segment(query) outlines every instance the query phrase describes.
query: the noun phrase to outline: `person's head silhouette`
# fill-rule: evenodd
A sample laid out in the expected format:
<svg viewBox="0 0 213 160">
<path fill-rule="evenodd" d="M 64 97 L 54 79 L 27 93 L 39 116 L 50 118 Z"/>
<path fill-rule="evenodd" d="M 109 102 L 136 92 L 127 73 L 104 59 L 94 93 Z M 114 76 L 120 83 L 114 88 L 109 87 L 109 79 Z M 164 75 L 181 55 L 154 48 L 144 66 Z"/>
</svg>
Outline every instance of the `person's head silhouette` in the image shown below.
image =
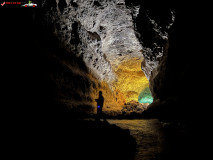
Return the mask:
<svg viewBox="0 0 213 160">
<path fill-rule="evenodd" d="M 102 95 L 102 91 L 99 91 L 99 97 L 103 96 Z"/>
</svg>

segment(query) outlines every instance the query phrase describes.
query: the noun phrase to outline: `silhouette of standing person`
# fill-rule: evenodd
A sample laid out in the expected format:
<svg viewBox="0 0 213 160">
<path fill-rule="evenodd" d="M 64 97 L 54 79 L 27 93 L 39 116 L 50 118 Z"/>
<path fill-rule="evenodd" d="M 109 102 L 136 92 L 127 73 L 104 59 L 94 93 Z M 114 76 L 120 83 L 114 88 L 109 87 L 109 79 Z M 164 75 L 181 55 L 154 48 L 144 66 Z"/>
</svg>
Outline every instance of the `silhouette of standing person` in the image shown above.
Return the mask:
<svg viewBox="0 0 213 160">
<path fill-rule="evenodd" d="M 97 118 L 99 121 L 102 116 L 102 110 L 104 101 L 104 97 L 102 95 L 102 91 L 99 91 L 99 98 L 97 99 L 95 99 L 97 103 Z"/>
</svg>

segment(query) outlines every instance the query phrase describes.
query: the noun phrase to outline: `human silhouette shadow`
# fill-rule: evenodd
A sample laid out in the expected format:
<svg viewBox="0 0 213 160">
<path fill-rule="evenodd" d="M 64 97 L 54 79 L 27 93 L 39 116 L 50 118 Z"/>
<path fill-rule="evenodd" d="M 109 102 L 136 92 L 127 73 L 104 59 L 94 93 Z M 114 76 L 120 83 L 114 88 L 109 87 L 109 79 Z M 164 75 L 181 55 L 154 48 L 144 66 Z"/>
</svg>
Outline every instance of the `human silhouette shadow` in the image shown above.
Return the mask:
<svg viewBox="0 0 213 160">
<path fill-rule="evenodd" d="M 96 120 L 99 121 L 100 121 L 101 118 L 103 118 L 102 110 L 104 102 L 104 98 L 102 94 L 102 91 L 99 91 L 99 98 L 94 100 L 97 102 L 97 111 Z M 105 118 L 104 119 L 105 121 Z"/>
</svg>

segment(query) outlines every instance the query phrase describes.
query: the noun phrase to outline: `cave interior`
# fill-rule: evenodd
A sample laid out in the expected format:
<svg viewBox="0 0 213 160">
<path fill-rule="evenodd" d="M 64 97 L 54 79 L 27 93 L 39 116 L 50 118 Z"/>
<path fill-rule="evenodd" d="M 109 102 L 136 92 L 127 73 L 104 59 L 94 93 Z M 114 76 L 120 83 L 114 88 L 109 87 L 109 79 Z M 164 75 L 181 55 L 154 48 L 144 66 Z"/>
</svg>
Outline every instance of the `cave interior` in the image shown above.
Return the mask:
<svg viewBox="0 0 213 160">
<path fill-rule="evenodd" d="M 146 48 L 153 47 L 153 41 L 157 40 L 160 45 L 164 47 L 165 56 L 161 57 L 158 66 L 152 74 L 147 80 L 146 73 L 142 69 L 144 59 L 136 57 L 130 58 L 112 68 L 118 79 L 110 83 L 107 81 L 100 81 L 88 67 L 83 57 L 74 55 L 53 34 L 52 26 L 44 25 L 39 22 L 44 13 L 41 7 L 36 10 L 37 18 L 34 17 L 35 12 L 30 9 L 23 10 L 17 9 L 2 9 L 5 15 L 2 19 L 1 31 L 4 32 L 1 37 L 2 41 L 1 62 L 2 67 L 1 78 L 2 92 L 3 92 L 1 112 L 3 119 L 3 125 L 5 137 L 9 136 L 5 145 L 10 148 L 13 143 L 16 149 L 9 149 L 9 153 L 12 152 L 19 155 L 39 157 L 43 154 L 47 157 L 64 156 L 69 156 L 70 150 L 69 142 L 73 142 L 76 154 L 80 159 L 84 157 L 79 150 L 93 152 L 90 146 L 97 148 L 88 137 L 97 138 L 102 138 L 94 133 L 97 131 L 91 123 L 85 124 L 78 119 L 96 114 L 96 104 L 94 99 L 97 98 L 99 90 L 102 90 L 106 100 L 104 112 L 109 115 L 123 114 L 121 111 L 125 105 L 146 104 L 146 109 L 141 115 L 142 118 L 156 118 L 164 122 L 182 124 L 187 127 L 185 137 L 178 146 L 173 146 L 176 150 L 180 149 L 180 154 L 177 159 L 184 155 L 186 159 L 196 156 L 192 153 L 199 150 L 202 151 L 200 147 L 196 147 L 198 143 L 203 144 L 205 140 L 196 137 L 208 137 L 204 132 L 206 129 L 204 124 L 208 108 L 204 109 L 200 109 L 203 104 L 205 94 L 203 84 L 204 78 L 200 75 L 202 71 L 200 67 L 202 62 L 202 57 L 198 56 L 203 51 L 202 44 L 203 34 L 197 31 L 200 30 L 204 31 L 204 20 L 197 11 L 196 7 L 190 7 L 191 4 L 180 5 L 180 2 L 169 3 L 165 6 L 165 2 L 161 1 L 157 2 L 144 0 L 143 3 L 144 8 L 140 10 L 139 16 L 134 20 L 136 24 L 137 30 L 143 37 L 141 40 Z M 163 26 L 168 23 L 167 12 L 175 9 L 176 14 L 176 19 L 169 33 L 169 39 L 166 43 L 157 39 L 154 31 L 150 29 L 150 20 L 143 13 L 148 10 L 149 15 L 154 18 Z M 109 152 L 109 157 L 115 154 L 115 160 L 119 158 L 124 151 L 129 152 L 132 148 L 127 148 L 121 147 L 123 143 L 122 137 L 128 139 L 128 134 L 124 133 L 123 137 L 116 130 L 116 134 L 113 140 L 118 142 L 120 145 L 112 147 Z M 84 136 L 88 132 L 87 138 L 83 138 L 80 142 L 85 144 L 84 147 L 78 146 L 79 141 L 70 139 L 70 134 L 74 137 Z M 136 6 L 142 3 L 136 0 L 132 2 L 126 0 L 126 6 L 134 5 Z M 187 140 L 187 147 L 191 147 L 191 151 L 185 152 L 185 148 L 181 150 L 184 145 L 184 140 Z M 69 41 L 78 44 L 78 35 L 74 35 L 75 39 Z M 106 138 L 103 143 L 107 144 L 113 141 L 111 138 Z M 101 134 L 111 133 L 108 130 L 101 128 Z M 74 7 L 79 7 L 75 1 L 70 1 Z M 17 148 L 21 142 L 25 146 L 19 150 Z M 63 8 L 66 4 L 59 3 L 59 8 Z M 36 148 L 35 144 L 41 148 L 34 150 L 27 147 Z M 53 6 L 56 4 L 48 1 L 48 5 Z M 128 141 L 128 146 L 133 146 L 132 141 Z M 159 7 L 151 5 L 155 2 Z M 170 155 L 161 159 L 171 158 Z M 100 7 L 98 1 L 94 4 Z M 117 5 L 123 6 L 122 1 Z M 73 129 L 80 131 L 73 133 Z M 97 150 L 102 154 L 103 150 Z M 29 152 L 23 155 L 23 151 Z M 114 153 L 115 149 L 119 154 Z M 102 146 L 106 150 L 109 148 Z M 92 128 L 93 131 L 87 132 Z M 96 35 L 90 35 L 97 38 Z M 49 148 L 48 152 L 45 148 Z"/>
</svg>

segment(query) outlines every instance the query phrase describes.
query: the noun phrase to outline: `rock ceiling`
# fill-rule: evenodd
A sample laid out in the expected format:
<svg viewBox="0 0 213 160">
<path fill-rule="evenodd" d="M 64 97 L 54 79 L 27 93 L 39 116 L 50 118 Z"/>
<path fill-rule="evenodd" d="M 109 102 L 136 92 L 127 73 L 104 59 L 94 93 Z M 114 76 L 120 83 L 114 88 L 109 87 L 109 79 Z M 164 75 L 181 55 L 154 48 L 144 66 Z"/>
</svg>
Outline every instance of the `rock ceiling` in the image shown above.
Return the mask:
<svg viewBox="0 0 213 160">
<path fill-rule="evenodd" d="M 101 83 L 107 85 L 109 89 L 108 92 L 111 91 L 111 95 L 115 95 L 114 98 L 117 103 L 120 100 L 119 104 L 121 105 L 132 100 L 138 101 L 138 98 L 145 89 L 149 88 L 149 82 L 148 80 L 152 72 L 157 66 L 159 62 L 159 59 L 163 54 L 162 48 L 155 42 L 153 48 L 147 48 L 142 46 L 142 42 L 139 41 L 136 35 L 139 34 L 134 23 L 134 19 L 139 15 L 140 6 L 132 6 L 131 8 L 126 6 L 124 0 L 116 0 L 112 1 L 106 0 L 101 0 L 97 1 L 91 0 L 85 0 L 61 1 L 56 0 L 55 2 L 43 1 L 43 7 L 48 9 L 45 14 L 45 22 L 50 23 L 53 27 L 52 29 L 54 33 L 68 51 L 72 51 L 77 57 L 82 57 L 91 74 Z M 167 38 L 167 34 L 161 32 L 161 29 L 153 19 L 149 18 L 150 23 L 153 27 L 154 31 L 165 40 Z M 154 57 L 154 50 L 158 50 Z"/>
</svg>

